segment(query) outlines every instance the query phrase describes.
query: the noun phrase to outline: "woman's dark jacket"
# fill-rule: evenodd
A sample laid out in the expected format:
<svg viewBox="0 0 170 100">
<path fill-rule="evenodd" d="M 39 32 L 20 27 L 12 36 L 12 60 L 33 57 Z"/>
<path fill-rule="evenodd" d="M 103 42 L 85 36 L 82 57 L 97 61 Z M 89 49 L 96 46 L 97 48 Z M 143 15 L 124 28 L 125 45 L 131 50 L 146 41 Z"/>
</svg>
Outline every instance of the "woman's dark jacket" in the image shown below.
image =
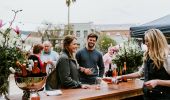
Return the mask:
<svg viewBox="0 0 170 100">
<path fill-rule="evenodd" d="M 81 83 L 79 81 L 79 76 L 77 64 L 75 60 L 70 57 L 68 51 L 64 50 L 63 51 L 59 59 L 56 67 L 57 73 L 57 84 L 59 87 L 60 88 L 79 88 L 81 87 Z"/>
</svg>

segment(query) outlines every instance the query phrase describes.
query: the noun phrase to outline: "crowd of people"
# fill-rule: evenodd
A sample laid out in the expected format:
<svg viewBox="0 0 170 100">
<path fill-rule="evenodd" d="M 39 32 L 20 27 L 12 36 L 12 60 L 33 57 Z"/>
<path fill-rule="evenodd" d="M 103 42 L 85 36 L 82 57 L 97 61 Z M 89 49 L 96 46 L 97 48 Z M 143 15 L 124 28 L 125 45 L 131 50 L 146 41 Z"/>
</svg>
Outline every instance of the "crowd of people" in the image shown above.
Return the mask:
<svg viewBox="0 0 170 100">
<path fill-rule="evenodd" d="M 57 73 L 56 78 L 57 78 L 57 82 L 53 82 L 58 85 L 58 88 L 81 88 L 85 89 L 90 88 L 90 85 L 95 84 L 96 78 L 99 77 L 103 77 L 105 72 L 108 70 L 109 66 L 110 63 L 114 69 L 115 65 L 112 64 L 112 61 L 113 57 L 116 52 L 117 52 L 115 48 L 111 47 L 108 48 L 108 52 L 103 56 L 100 51 L 99 51 L 95 48 L 98 37 L 96 34 L 92 33 L 87 36 L 86 43 L 85 47 L 77 51 L 78 47 L 77 38 L 74 36 L 69 35 L 64 37 L 63 44 L 63 49 L 60 55 L 56 52 L 51 49 L 52 45 L 49 41 L 45 41 L 42 45 L 40 44 L 34 46 L 33 49 L 33 53 L 30 57 L 39 61 L 39 67 L 41 67 L 41 62 L 47 62 L 48 66 L 47 67 L 47 77 L 50 72 L 56 68 Z M 169 54 L 169 50 L 167 41 L 165 37 L 161 31 L 157 29 L 151 29 L 147 31 L 146 30 L 144 38 L 145 40 L 145 45 L 147 46 L 147 50 L 145 50 L 143 61 L 143 64 L 138 72 L 133 73 L 119 76 L 116 77 L 116 80 L 112 78 L 104 77 L 110 79 L 111 79 L 113 83 L 117 82 L 121 79 L 126 77 L 127 78 L 133 78 L 144 77 L 144 83 L 143 87 L 144 97 L 145 100 L 169 100 L 170 98 L 170 75 Z"/>
</svg>

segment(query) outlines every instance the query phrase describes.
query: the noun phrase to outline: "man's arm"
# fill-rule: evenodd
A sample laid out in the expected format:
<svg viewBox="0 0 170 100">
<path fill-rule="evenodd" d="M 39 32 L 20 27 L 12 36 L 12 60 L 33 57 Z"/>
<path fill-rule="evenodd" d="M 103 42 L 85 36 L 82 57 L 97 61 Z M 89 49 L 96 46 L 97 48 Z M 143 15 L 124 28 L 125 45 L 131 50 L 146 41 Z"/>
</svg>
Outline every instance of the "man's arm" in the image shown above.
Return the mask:
<svg viewBox="0 0 170 100">
<path fill-rule="evenodd" d="M 75 56 L 78 64 L 78 68 L 79 72 L 82 72 L 83 73 L 85 69 L 86 68 L 81 67 L 80 64 L 80 52 L 78 51 Z"/>
<path fill-rule="evenodd" d="M 80 64 L 80 52 L 78 51 L 75 56 L 78 64 Z"/>
<path fill-rule="evenodd" d="M 99 69 L 99 77 L 103 77 L 104 73 L 104 66 L 102 54 L 100 54 L 99 57 L 98 65 Z"/>
</svg>

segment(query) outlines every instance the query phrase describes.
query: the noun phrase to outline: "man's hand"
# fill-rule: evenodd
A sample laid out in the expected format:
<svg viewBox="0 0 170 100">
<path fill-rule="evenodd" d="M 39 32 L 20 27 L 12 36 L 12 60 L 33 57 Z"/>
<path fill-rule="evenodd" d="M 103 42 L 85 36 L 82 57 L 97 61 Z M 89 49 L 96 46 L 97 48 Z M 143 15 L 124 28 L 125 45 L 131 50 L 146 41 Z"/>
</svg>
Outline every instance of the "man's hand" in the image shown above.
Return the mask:
<svg viewBox="0 0 170 100">
<path fill-rule="evenodd" d="M 90 68 L 88 68 L 80 67 L 80 71 L 86 74 L 87 75 L 92 75 L 93 73 Z"/>
<path fill-rule="evenodd" d="M 48 63 L 46 64 L 52 64 L 52 60 L 48 59 L 46 62 Z"/>
<path fill-rule="evenodd" d="M 93 73 L 90 68 L 85 68 L 84 73 L 87 75 L 92 75 Z"/>
</svg>

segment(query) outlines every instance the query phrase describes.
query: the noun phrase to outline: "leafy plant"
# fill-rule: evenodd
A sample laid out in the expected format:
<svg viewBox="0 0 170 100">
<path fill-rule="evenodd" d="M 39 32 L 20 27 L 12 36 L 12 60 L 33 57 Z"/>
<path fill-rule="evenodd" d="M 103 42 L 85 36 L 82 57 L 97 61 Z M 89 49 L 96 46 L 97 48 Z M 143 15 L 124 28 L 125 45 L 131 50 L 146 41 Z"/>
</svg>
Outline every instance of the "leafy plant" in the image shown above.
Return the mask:
<svg viewBox="0 0 170 100">
<path fill-rule="evenodd" d="M 98 41 L 98 46 L 100 50 L 101 51 L 105 54 L 108 50 L 108 49 L 111 45 L 114 46 L 116 45 L 116 41 L 110 38 L 109 36 L 105 35 L 101 35 Z"/>
<path fill-rule="evenodd" d="M 126 62 L 127 68 L 127 70 L 129 73 L 132 72 L 137 69 L 137 67 L 141 66 L 143 61 L 142 60 L 143 56 L 143 52 L 137 42 L 133 39 L 130 40 L 123 43 L 123 47 L 122 45 L 119 50 L 115 56 L 112 61 L 113 61 L 113 63 L 117 64 L 118 68 L 122 68 L 124 63 L 125 62 Z"/>
<path fill-rule="evenodd" d="M 16 61 L 18 61 L 18 60 L 22 62 L 26 59 L 26 54 L 28 54 L 24 51 L 23 51 L 25 40 L 24 41 L 21 37 L 21 34 L 19 29 L 18 27 L 14 28 L 16 29 L 12 28 L 12 25 L 15 19 L 16 15 L 17 12 L 16 11 L 12 21 L 10 23 L 9 27 L 5 29 L 2 29 L 3 25 L 4 25 L 2 20 L 0 20 L 0 35 L 2 38 L 1 37 L 0 52 L 0 95 L 3 94 L 6 96 L 8 92 L 9 85 L 8 78 L 10 74 L 9 68 L 12 67 L 16 68 L 16 64 L 15 66 Z M 28 37 L 30 36 L 29 34 Z M 17 34 L 14 34 L 15 33 Z"/>
</svg>

